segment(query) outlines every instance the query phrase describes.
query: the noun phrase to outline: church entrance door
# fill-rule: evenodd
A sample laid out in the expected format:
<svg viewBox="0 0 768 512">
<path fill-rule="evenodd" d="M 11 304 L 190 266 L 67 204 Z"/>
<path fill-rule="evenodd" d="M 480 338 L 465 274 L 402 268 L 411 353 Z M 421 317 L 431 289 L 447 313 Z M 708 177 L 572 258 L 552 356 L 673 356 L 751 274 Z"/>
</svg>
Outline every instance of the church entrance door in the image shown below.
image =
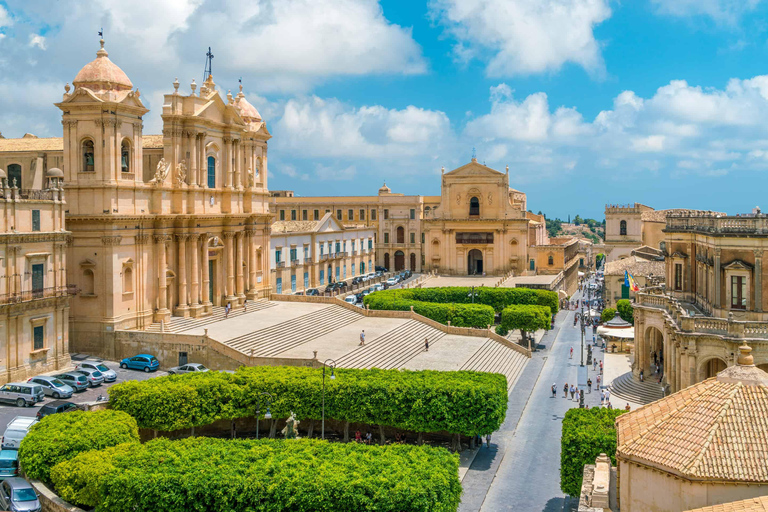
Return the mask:
<svg viewBox="0 0 768 512">
<path fill-rule="evenodd" d="M 405 257 L 403 252 L 398 250 L 395 254 L 395 271 L 400 271 L 404 269 L 405 263 Z"/>
<path fill-rule="evenodd" d="M 472 275 L 483 274 L 483 261 L 482 252 L 477 249 L 472 249 L 468 254 L 468 274 Z"/>
</svg>

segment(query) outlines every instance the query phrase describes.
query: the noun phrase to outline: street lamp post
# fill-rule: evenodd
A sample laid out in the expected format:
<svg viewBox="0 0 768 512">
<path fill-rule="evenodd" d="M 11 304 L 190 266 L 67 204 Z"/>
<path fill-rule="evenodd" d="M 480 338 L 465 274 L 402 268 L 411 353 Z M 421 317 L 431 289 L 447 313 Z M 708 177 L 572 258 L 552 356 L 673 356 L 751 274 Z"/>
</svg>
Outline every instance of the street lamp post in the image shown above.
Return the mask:
<svg viewBox="0 0 768 512">
<path fill-rule="evenodd" d="M 270 410 L 271 402 L 273 400 L 273 396 L 267 392 L 260 392 L 257 400 L 256 423 L 257 430 L 256 431 L 256 438 L 258 441 L 259 435 L 259 424 L 261 400 L 261 396 L 266 395 L 267 397 L 267 410 L 265 415 L 265 419 L 271 419 L 272 417 Z"/>
<path fill-rule="evenodd" d="M 335 360 L 331 359 L 327 359 L 323 364 L 323 374 L 322 397 L 322 421 L 321 434 L 323 441 L 325 438 L 325 431 L 324 427 L 325 413 L 325 381 L 326 367 L 329 367 L 331 372 L 330 379 L 335 380 L 335 376 L 334 371 L 336 364 Z M 328 364 L 330 361 L 330 365 Z"/>
</svg>

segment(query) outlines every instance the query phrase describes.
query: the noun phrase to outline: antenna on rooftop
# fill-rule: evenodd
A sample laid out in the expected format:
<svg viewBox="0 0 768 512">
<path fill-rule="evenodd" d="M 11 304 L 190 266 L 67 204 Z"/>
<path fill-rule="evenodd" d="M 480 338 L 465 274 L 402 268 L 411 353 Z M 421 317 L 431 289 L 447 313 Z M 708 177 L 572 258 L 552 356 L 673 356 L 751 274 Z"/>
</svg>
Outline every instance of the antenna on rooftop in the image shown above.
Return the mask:
<svg viewBox="0 0 768 512">
<path fill-rule="evenodd" d="M 204 83 L 212 73 L 212 60 L 214 56 L 211 51 L 211 46 L 206 54 L 206 59 L 203 80 Z"/>
<path fill-rule="evenodd" d="M 472 149 L 472 160 L 476 160 L 476 150 L 474 146 Z"/>
</svg>

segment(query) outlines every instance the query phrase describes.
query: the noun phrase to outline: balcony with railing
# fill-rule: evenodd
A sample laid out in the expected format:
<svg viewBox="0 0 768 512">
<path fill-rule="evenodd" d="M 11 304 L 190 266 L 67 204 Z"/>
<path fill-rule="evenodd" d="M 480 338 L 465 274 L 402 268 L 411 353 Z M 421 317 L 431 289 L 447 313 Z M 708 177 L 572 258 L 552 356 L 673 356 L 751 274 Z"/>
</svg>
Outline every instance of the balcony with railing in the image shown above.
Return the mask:
<svg viewBox="0 0 768 512">
<path fill-rule="evenodd" d="M 721 213 L 703 211 L 681 213 L 668 213 L 666 220 L 666 232 L 695 232 L 707 234 L 729 234 L 740 235 L 744 234 L 755 235 L 768 235 L 768 215 L 762 214 L 749 214 L 733 216 L 727 216 Z"/>
<path fill-rule="evenodd" d="M 277 261 L 276 264 L 276 268 L 285 268 L 286 263 L 284 262 L 286 261 Z"/>
<path fill-rule="evenodd" d="M 0 294 L 0 305 L 15 304 L 54 297 L 60 297 L 76 295 L 78 291 L 76 285 L 67 285 L 63 287 L 56 287 L 42 288 L 7 294 Z"/>
</svg>

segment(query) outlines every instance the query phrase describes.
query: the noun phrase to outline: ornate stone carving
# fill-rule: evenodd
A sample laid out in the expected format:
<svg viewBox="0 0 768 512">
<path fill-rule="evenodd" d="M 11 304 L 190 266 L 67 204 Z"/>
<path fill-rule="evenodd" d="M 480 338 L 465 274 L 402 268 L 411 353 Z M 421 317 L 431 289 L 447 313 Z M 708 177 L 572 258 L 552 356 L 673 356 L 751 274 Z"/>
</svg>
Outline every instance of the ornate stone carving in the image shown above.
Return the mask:
<svg viewBox="0 0 768 512">
<path fill-rule="evenodd" d="M 489 192 L 488 197 L 488 204 L 491 205 L 492 203 L 493 198 L 492 193 Z"/>
<path fill-rule="evenodd" d="M 174 182 L 177 187 L 181 187 L 185 183 L 187 174 L 185 160 L 182 160 L 177 164 L 174 175 Z"/>
<path fill-rule="evenodd" d="M 154 177 L 149 183 L 160 184 L 164 182 L 168 175 L 170 167 L 170 163 L 166 162 L 164 158 L 161 158 L 157 165 L 156 170 Z"/>
<path fill-rule="evenodd" d="M 249 187 L 253 187 L 255 182 L 253 169 L 249 168 L 248 168 L 246 172 L 247 174 L 247 186 Z"/>
<path fill-rule="evenodd" d="M 137 245 L 141 245 L 146 244 L 149 240 L 149 235 L 145 234 L 135 235 L 135 242 Z"/>
<path fill-rule="evenodd" d="M 461 195 L 460 193 L 456 195 L 456 204 L 459 205 L 461 204 Z"/>
<path fill-rule="evenodd" d="M 221 237 L 225 239 L 232 239 L 235 235 L 235 233 L 234 232 L 226 231 L 224 232 L 222 232 Z"/>
<path fill-rule="evenodd" d="M 62 125 L 68 127 L 72 128 L 77 126 L 78 121 L 69 119 L 70 120 L 62 120 Z"/>
<path fill-rule="evenodd" d="M 122 236 L 103 236 L 102 239 L 102 244 L 106 246 L 119 245 L 122 239 Z"/>
<path fill-rule="evenodd" d="M 161 234 L 157 235 L 154 235 L 153 240 L 154 238 L 155 243 L 166 243 L 170 241 L 171 241 L 171 236 L 166 234 Z"/>
<path fill-rule="evenodd" d="M 177 242 L 185 242 L 189 237 L 189 235 L 187 234 L 176 234 L 174 235 Z"/>
</svg>

